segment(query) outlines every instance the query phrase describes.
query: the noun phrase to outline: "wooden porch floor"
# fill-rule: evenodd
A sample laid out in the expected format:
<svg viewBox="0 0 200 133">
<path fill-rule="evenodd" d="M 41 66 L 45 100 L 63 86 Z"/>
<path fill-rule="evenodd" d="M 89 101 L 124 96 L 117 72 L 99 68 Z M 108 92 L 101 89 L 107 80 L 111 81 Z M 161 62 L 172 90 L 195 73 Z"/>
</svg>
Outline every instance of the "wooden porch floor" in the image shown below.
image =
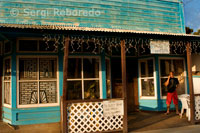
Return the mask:
<svg viewBox="0 0 200 133">
<path fill-rule="evenodd" d="M 153 130 L 164 129 L 180 127 L 189 126 L 190 124 L 185 116 L 185 114 L 181 120 L 178 115 L 175 114 L 175 112 L 171 112 L 170 115 L 164 115 L 164 112 L 133 112 L 128 114 L 128 122 L 129 132 L 138 132 L 149 131 Z M 21 133 L 27 132 L 32 133 L 39 132 L 54 133 L 60 132 L 60 123 L 55 123 L 41 124 L 29 125 L 17 126 L 17 128 L 18 129 L 14 130 L 4 123 L 2 122 L 0 122 L 0 133 L 14 132 L 23 132 Z"/>
<path fill-rule="evenodd" d="M 171 112 L 169 115 L 165 115 L 164 112 L 131 112 L 133 113 L 129 113 L 128 120 L 129 133 L 130 132 L 140 132 L 152 130 L 164 129 L 171 128 L 186 126 L 190 125 L 190 124 L 187 119 L 184 113 L 183 118 L 180 119 L 179 115 L 176 115 L 175 112 Z"/>
</svg>

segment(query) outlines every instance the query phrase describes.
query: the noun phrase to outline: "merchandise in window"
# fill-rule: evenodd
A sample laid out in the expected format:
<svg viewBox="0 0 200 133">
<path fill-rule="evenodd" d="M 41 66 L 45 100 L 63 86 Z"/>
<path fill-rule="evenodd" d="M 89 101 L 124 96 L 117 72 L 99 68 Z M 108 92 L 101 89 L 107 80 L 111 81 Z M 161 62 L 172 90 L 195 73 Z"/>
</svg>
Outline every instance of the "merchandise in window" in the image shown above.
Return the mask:
<svg viewBox="0 0 200 133">
<path fill-rule="evenodd" d="M 97 58 L 69 58 L 68 63 L 68 86 L 67 95 L 68 99 L 72 100 L 83 99 L 98 99 L 100 96 L 100 89 L 99 84 L 100 86 L 99 79 L 99 59 Z"/>
<path fill-rule="evenodd" d="M 57 100 L 57 74 L 57 59 L 55 58 L 19 58 L 19 72 L 18 76 L 19 92 L 19 105 L 38 104 L 55 103 L 59 102 Z"/>
</svg>

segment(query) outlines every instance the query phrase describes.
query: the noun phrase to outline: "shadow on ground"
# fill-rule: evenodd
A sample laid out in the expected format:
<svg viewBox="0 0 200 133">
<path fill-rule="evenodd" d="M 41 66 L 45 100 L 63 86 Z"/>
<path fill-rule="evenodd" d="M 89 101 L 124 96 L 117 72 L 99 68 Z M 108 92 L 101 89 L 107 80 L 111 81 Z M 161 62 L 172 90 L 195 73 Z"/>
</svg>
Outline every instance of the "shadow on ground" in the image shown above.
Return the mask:
<svg viewBox="0 0 200 133">
<path fill-rule="evenodd" d="M 129 114 L 128 118 L 128 122 L 129 132 L 135 131 L 133 132 L 139 132 L 153 130 L 163 129 L 179 127 L 186 126 L 190 125 L 190 124 L 185 116 L 185 114 L 181 120 L 179 116 L 180 115 L 176 115 L 175 112 L 172 112 L 168 115 L 166 115 L 162 112 L 133 112 Z"/>
</svg>

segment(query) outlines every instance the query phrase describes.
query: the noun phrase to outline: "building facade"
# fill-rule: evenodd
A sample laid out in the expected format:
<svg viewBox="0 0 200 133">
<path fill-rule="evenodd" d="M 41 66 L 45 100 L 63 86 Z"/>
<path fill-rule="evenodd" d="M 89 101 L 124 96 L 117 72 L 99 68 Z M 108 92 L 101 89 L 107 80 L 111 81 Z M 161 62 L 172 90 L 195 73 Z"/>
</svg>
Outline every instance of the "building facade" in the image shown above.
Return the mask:
<svg viewBox="0 0 200 133">
<path fill-rule="evenodd" d="M 70 38 L 68 72 L 68 77 L 66 81 L 68 85 L 66 94 L 69 100 L 92 99 L 101 99 L 121 97 L 122 95 L 120 51 L 119 43 L 121 38 L 126 39 L 127 61 L 127 76 L 128 110 L 132 111 L 137 108 L 142 110 L 159 111 L 165 110 L 166 89 L 163 85 L 170 71 L 174 71 L 180 83 L 180 88 L 177 94 L 183 94 L 188 93 L 188 86 L 186 66 L 186 57 L 184 53 L 179 52 L 176 46 L 179 42 L 180 38 L 176 36 L 185 34 L 185 29 L 182 0 L 110 0 L 106 1 L 96 0 L 91 1 L 87 0 L 81 0 L 77 1 L 65 0 L 60 1 L 52 0 L 25 1 L 23 0 L 0 1 L 1 10 L 0 21 L 0 31 L 2 67 L 2 115 L 3 121 L 14 125 L 35 124 L 39 123 L 60 122 L 60 98 L 63 94 L 62 90 L 63 86 L 63 55 L 64 37 L 69 36 Z M 163 44 L 167 42 L 170 49 L 170 53 L 166 54 L 159 53 L 151 54 L 151 42 L 155 42 Z"/>
</svg>

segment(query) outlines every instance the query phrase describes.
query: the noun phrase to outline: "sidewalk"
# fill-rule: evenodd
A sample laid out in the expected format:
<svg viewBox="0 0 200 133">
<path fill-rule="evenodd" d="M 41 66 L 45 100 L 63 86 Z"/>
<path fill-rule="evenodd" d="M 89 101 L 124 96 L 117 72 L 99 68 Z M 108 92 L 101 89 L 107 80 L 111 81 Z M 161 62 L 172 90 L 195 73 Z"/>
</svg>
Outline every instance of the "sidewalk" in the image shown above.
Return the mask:
<svg viewBox="0 0 200 133">
<path fill-rule="evenodd" d="M 200 131 L 200 125 L 189 125 L 191 126 L 187 126 L 175 128 L 161 129 L 157 130 L 153 130 L 141 132 L 129 132 L 132 133 L 199 133 Z"/>
</svg>

